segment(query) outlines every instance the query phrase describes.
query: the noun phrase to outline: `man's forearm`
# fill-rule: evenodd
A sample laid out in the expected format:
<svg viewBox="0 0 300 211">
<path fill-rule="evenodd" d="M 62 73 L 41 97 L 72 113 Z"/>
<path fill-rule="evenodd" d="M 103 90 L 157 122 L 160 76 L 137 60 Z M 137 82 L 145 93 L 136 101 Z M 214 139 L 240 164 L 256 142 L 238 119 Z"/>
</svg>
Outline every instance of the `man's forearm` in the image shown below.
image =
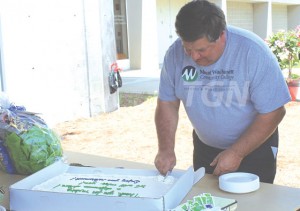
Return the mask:
<svg viewBox="0 0 300 211">
<path fill-rule="evenodd" d="M 270 135 L 274 132 L 283 118 L 286 112 L 284 107 L 281 107 L 276 110 L 272 112 L 265 114 L 258 114 L 258 115 L 252 125 L 245 132 L 239 139 L 236 143 L 232 145 L 231 149 L 241 157 L 243 158 L 245 157 L 265 142 Z"/>
<path fill-rule="evenodd" d="M 178 113 L 179 109 L 180 101 L 176 101 L 168 102 L 158 100 L 155 115 L 155 120 L 156 128 L 158 139 L 158 143 L 159 151 L 174 151 L 175 143 L 175 136 L 178 123 Z"/>
<path fill-rule="evenodd" d="M 210 165 L 212 166 L 216 166 L 213 173 L 215 175 L 219 175 L 230 172 L 235 171 L 239 168 L 240 164 L 244 158 L 257 148 L 263 144 L 267 139 L 275 130 L 285 115 L 285 111 L 284 106 L 274 111 L 266 114 L 259 114 L 251 125 L 241 136 L 236 143 L 235 143 L 229 148 L 219 153 Z"/>
</svg>

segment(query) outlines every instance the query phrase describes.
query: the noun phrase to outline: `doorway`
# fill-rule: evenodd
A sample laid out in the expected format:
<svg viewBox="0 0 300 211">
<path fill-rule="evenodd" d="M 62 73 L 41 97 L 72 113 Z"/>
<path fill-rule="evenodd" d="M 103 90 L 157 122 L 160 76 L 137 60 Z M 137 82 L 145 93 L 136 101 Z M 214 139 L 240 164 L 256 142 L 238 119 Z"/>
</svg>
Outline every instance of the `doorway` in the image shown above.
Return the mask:
<svg viewBox="0 0 300 211">
<path fill-rule="evenodd" d="M 129 69 L 129 57 L 128 42 L 127 21 L 127 17 L 126 10 L 127 12 L 126 5 L 126 0 L 114 0 L 114 14 L 115 34 L 116 45 L 117 55 L 117 61 L 119 66 L 123 69 Z"/>
</svg>

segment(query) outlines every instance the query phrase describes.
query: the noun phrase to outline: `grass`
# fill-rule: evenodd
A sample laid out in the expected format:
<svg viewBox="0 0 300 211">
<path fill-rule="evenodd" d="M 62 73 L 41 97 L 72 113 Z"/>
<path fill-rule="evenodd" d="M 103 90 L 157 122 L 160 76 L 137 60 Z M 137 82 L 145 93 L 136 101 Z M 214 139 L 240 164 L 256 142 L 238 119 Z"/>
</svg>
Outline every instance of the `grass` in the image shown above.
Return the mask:
<svg viewBox="0 0 300 211">
<path fill-rule="evenodd" d="M 148 100 L 151 100 L 155 98 L 157 96 L 155 95 L 148 94 L 144 94 L 126 93 L 120 93 L 119 96 L 120 103 L 120 107 L 126 107 L 135 106 L 139 105 Z"/>
</svg>

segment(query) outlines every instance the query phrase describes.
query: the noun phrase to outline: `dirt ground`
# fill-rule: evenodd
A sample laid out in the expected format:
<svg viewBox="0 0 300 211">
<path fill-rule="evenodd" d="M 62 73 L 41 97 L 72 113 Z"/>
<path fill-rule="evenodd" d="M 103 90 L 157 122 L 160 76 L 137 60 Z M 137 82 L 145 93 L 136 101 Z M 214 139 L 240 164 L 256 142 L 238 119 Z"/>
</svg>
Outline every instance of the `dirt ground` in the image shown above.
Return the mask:
<svg viewBox="0 0 300 211">
<path fill-rule="evenodd" d="M 120 109 L 114 112 L 105 114 L 101 114 L 92 118 L 84 118 L 57 124 L 54 128 L 62 138 L 62 145 L 64 150 L 73 151 L 107 157 L 152 164 L 157 151 L 157 142 L 154 121 L 154 112 L 156 104 L 156 97 L 144 95 L 120 94 Z M 278 171 L 275 180 L 276 184 L 300 188 L 300 158 L 299 154 L 300 150 L 300 102 L 292 102 L 286 105 L 287 113 L 279 127 L 280 139 L 280 144 L 278 158 Z M 180 113 L 180 118 L 176 138 L 177 169 L 186 169 L 192 165 L 192 141 L 191 137 L 192 127 L 182 107 Z"/>
</svg>

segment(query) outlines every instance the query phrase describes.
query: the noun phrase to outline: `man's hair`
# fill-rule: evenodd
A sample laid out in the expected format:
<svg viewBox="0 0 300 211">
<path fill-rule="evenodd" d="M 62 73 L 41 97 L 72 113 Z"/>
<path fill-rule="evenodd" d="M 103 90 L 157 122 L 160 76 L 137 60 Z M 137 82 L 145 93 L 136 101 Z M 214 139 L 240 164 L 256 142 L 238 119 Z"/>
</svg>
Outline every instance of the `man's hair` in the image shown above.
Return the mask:
<svg viewBox="0 0 300 211">
<path fill-rule="evenodd" d="M 226 27 L 226 22 L 224 13 L 219 7 L 214 4 L 209 2 L 206 0 L 193 0 L 182 7 L 176 17 L 175 28 L 176 26 L 176 31 L 179 37 L 183 40 L 188 42 L 192 42 L 198 39 L 206 37 L 208 41 L 213 42 L 217 40 Z"/>
</svg>

